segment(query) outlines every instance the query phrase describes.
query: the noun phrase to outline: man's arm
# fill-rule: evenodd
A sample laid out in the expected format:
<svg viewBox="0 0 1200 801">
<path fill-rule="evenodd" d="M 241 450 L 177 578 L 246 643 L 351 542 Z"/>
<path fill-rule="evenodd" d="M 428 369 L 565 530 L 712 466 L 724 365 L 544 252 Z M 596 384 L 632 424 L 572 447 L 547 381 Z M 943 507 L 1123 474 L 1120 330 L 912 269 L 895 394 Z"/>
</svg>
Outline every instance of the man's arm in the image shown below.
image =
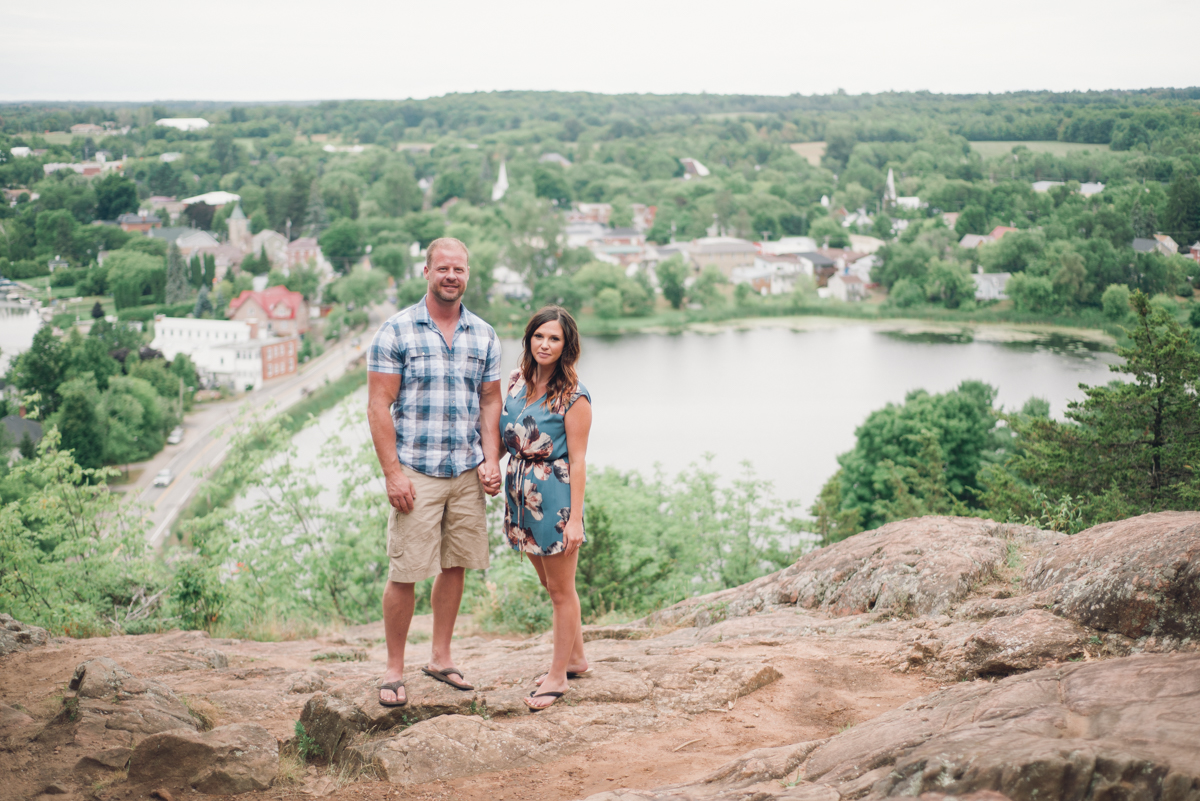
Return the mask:
<svg viewBox="0 0 1200 801">
<path fill-rule="evenodd" d="M 502 406 L 502 399 L 499 380 L 482 383 L 480 391 L 480 415 L 482 448 L 485 460 L 478 470 L 480 480 L 486 492 L 494 496 L 499 493 L 501 485 L 499 466 L 500 450 L 500 440 L 499 423 Z"/>
<path fill-rule="evenodd" d="M 368 372 L 368 419 L 374 446 L 385 479 L 389 503 L 399 511 L 406 514 L 412 511 L 415 497 L 415 488 L 402 470 L 397 455 L 396 431 L 390 407 L 398 396 L 401 384 L 400 374 Z"/>
</svg>

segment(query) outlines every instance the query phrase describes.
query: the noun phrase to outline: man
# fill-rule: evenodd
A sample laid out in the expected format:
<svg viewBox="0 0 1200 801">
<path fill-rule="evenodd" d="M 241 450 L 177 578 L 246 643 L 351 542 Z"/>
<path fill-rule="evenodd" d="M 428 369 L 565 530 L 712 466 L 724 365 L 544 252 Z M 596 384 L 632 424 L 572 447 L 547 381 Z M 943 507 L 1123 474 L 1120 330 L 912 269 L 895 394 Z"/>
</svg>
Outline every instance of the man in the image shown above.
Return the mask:
<svg viewBox="0 0 1200 801">
<path fill-rule="evenodd" d="M 499 340 L 493 328 L 460 304 L 469 279 L 469 251 L 459 239 L 440 238 L 429 245 L 424 273 L 429 289 L 420 302 L 389 317 L 376 334 L 368 354 L 368 417 L 375 449 L 385 478 L 390 510 L 388 529 L 389 576 L 383 595 L 383 615 L 388 655 L 387 667 L 378 692 L 382 706 L 402 706 L 407 700 L 403 680 L 405 644 L 415 605 L 414 584 L 435 575 L 432 592 L 433 628 L 431 662 L 421 671 L 464 691 L 473 689 L 451 659 L 451 638 L 463 592 L 465 569 L 487 569 L 489 561 L 484 492 L 495 496 L 501 488 L 499 420 L 501 409 Z"/>
</svg>

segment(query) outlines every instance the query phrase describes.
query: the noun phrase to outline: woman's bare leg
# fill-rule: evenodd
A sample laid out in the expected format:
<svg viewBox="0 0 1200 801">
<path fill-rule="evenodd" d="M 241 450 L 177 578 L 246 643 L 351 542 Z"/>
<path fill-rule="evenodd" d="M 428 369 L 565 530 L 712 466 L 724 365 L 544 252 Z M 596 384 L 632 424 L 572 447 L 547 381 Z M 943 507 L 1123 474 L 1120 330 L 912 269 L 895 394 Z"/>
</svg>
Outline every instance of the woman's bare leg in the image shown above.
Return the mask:
<svg viewBox="0 0 1200 801">
<path fill-rule="evenodd" d="M 546 557 L 531 557 L 549 593 L 553 607 L 553 622 L 554 642 L 552 662 L 548 673 L 540 685 L 542 691 L 565 692 L 568 686 L 566 673 L 577 645 L 582 654 L 581 611 L 575 584 L 578 550 L 571 554 L 558 554 Z M 528 702 L 535 708 L 543 708 L 553 702 L 555 698 L 538 698 Z"/>
<path fill-rule="evenodd" d="M 587 671 L 589 667 L 584 651 L 581 625 L 576 627 L 574 642 L 566 667 L 566 671 L 574 673 L 582 673 Z M 545 562 L 554 560 L 558 556 L 546 557 L 540 557 L 529 555 L 530 560 L 538 574 L 540 582 L 549 592 Z M 576 552 L 571 571 L 571 585 L 574 589 L 574 575 L 578 552 Z M 556 623 L 555 634 L 556 649 L 559 639 Z M 538 678 L 537 683 L 541 685 L 546 674 Z"/>
</svg>

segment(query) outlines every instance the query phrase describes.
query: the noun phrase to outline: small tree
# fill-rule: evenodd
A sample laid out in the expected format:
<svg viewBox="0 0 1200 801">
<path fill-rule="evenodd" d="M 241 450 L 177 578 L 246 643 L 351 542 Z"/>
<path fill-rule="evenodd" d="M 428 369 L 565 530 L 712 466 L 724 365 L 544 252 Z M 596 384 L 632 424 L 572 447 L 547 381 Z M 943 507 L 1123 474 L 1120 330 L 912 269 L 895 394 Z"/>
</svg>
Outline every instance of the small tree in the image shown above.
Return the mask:
<svg viewBox="0 0 1200 801">
<path fill-rule="evenodd" d="M 90 315 L 95 321 L 103 318 L 105 314 L 102 304 L 98 301 L 96 301 L 91 310 Z"/>
<path fill-rule="evenodd" d="M 676 309 L 680 309 L 686 296 L 685 282 L 687 277 L 687 267 L 681 255 L 676 254 L 658 265 L 655 272 L 664 298 Z"/>
<path fill-rule="evenodd" d="M 596 296 L 593 304 L 596 314 L 603 319 L 614 319 L 621 316 L 623 304 L 620 292 L 614 288 L 604 288 Z"/>
<path fill-rule="evenodd" d="M 173 242 L 169 245 L 167 260 L 167 280 L 165 292 L 165 301 L 169 304 L 177 304 L 185 300 L 189 294 L 185 260 L 177 244 Z"/>
<path fill-rule="evenodd" d="M 211 314 L 213 310 L 213 306 L 210 300 L 207 287 L 202 286 L 198 294 L 193 310 L 193 317 L 198 319 Z"/>
</svg>

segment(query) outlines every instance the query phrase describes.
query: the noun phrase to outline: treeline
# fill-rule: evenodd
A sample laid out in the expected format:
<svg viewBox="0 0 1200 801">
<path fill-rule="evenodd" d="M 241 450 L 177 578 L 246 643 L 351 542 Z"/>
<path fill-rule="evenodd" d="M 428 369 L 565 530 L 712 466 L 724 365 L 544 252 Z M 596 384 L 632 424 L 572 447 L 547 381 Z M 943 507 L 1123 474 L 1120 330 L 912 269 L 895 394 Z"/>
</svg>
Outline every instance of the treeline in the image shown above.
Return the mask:
<svg viewBox="0 0 1200 801">
<path fill-rule="evenodd" d="M 1127 300 L 1125 321 L 1131 344 L 1118 352 L 1126 362 L 1112 368 L 1128 374 L 1131 380 L 1084 388 L 1086 399 L 1070 404 L 1064 421 L 1051 419 L 1047 402 L 1034 398 L 1019 410 L 1004 411 L 994 408 L 995 389 L 981 382 L 965 381 L 958 389 L 939 395 L 915 390 L 904 401 L 873 412 L 856 432 L 856 447 L 838 457 L 840 470 L 827 482 L 811 511 L 824 542 L 831 542 L 890 521 L 925 514 L 977 515 L 1073 533 L 1099 523 L 1155 511 L 1195 509 L 1200 501 L 1200 377 L 1200 307 L 1194 307 L 1190 329 L 1181 325 L 1171 313 L 1138 292 Z"/>
</svg>

